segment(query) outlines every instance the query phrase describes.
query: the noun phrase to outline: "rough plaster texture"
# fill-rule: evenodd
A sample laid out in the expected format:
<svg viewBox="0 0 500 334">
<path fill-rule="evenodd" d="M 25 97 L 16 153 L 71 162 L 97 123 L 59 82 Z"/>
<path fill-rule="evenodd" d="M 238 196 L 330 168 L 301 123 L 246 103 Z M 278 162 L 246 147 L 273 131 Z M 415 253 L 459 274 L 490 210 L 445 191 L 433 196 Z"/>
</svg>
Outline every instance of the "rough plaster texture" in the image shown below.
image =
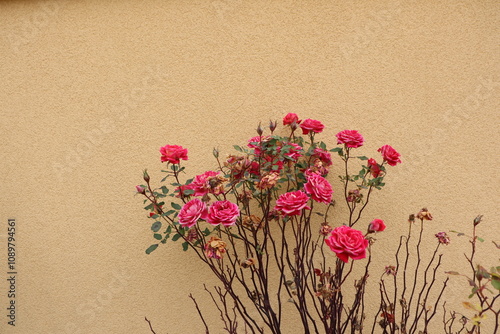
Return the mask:
<svg viewBox="0 0 500 334">
<path fill-rule="evenodd" d="M 217 325 L 217 319 L 202 291 L 202 282 L 213 283 L 211 276 L 199 268 L 192 254 L 180 252 L 177 245 L 169 244 L 147 257 L 143 251 L 151 242 L 150 223 L 133 188 L 141 181 L 141 170 L 148 167 L 154 180 L 160 179 L 159 146 L 176 143 L 190 149 L 189 170 L 194 175 L 212 167 L 211 148 L 215 146 L 227 154 L 234 143 L 245 144 L 259 120 L 280 119 L 287 111 L 323 121 L 327 127 L 321 139 L 334 146 L 334 133 L 347 128 L 359 130 L 366 138 L 365 153 L 369 154 L 389 142 L 402 153 L 403 161 L 387 178 L 388 186 L 375 197 L 366 217 L 384 218 L 389 228 L 381 237 L 377 256 L 385 257 L 404 228 L 407 215 L 427 205 L 436 218 L 429 227 L 429 239 L 440 230 L 467 230 L 470 220 L 481 212 L 486 218 L 481 232 L 490 240 L 498 240 L 498 138 L 500 81 L 499 64 L 500 3 L 496 1 L 258 1 L 237 0 L 195 1 L 0 1 L 0 93 L 1 127 L 0 268 L 0 333 L 149 333 L 144 316 L 151 318 L 158 333 L 201 333 L 202 327 L 186 294 L 193 292 Z M 18 315 L 16 328 L 6 325 L 5 260 L 6 221 L 10 216 L 18 220 Z M 444 268 L 465 267 L 462 255 L 467 246 L 465 239 L 448 246 Z M 454 306 L 466 299 L 466 283 L 455 277 L 445 298 Z M 499 264 L 491 243 L 485 243 L 481 259 L 487 265 Z M 295 319 L 291 319 L 286 333 L 298 333 L 292 329 Z M 380 259 L 378 267 L 388 264 Z"/>
</svg>

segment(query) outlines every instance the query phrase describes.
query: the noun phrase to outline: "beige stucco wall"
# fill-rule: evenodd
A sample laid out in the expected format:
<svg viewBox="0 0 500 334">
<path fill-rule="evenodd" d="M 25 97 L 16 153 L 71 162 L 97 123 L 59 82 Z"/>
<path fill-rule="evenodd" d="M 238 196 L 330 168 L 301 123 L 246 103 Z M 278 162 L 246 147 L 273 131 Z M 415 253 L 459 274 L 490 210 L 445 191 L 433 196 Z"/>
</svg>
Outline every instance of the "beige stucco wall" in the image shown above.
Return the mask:
<svg viewBox="0 0 500 334">
<path fill-rule="evenodd" d="M 232 144 L 245 144 L 259 120 L 279 119 L 289 111 L 325 122 L 324 140 L 334 146 L 334 133 L 347 128 L 357 129 L 366 137 L 365 153 L 369 154 L 388 142 L 401 152 L 403 161 L 387 178 L 387 187 L 375 197 L 366 216 L 384 218 L 389 228 L 381 239 L 378 255 L 389 253 L 397 235 L 403 233 L 407 215 L 427 205 L 436 218 L 429 225 L 429 235 L 442 230 L 466 230 L 471 219 L 481 213 L 486 216 L 481 231 L 487 240 L 481 260 L 487 265 L 499 264 L 490 241 L 500 239 L 498 228 L 498 136 L 500 89 L 499 57 L 500 2 L 494 1 L 252 1 L 242 0 L 182 1 L 0 1 L 0 110 L 1 114 L 0 278 L 0 333 L 149 333 L 144 316 L 152 320 L 157 333 L 200 333 L 202 327 L 186 294 L 191 290 L 202 304 L 207 301 L 201 283 L 212 282 L 209 274 L 198 267 L 193 254 L 180 252 L 180 245 L 168 244 L 147 257 L 143 250 L 151 244 L 150 223 L 134 190 L 145 167 L 157 182 L 160 176 L 159 146 L 177 144 L 189 148 L 190 159 L 187 165 L 193 175 L 212 167 L 211 148 L 215 146 L 227 154 Z M 6 326 L 5 243 L 7 218 L 17 219 L 18 281 L 17 327 Z M 462 254 L 467 245 L 464 238 L 449 246 L 444 268 L 450 270 L 464 261 Z M 467 297 L 467 283 L 454 276 L 446 299 L 457 305 Z"/>
</svg>

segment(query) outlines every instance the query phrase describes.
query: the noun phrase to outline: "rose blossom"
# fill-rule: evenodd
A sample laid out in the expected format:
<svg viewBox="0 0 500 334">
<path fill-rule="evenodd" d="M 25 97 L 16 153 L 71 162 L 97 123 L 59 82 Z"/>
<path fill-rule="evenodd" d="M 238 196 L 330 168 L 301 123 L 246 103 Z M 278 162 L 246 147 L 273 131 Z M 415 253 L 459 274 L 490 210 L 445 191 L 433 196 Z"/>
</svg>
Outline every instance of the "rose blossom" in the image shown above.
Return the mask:
<svg viewBox="0 0 500 334">
<path fill-rule="evenodd" d="M 139 185 L 136 185 L 136 191 L 141 194 L 145 194 L 145 188 Z"/>
<path fill-rule="evenodd" d="M 307 182 L 304 186 L 306 193 L 310 194 L 313 200 L 318 202 L 327 204 L 331 202 L 333 190 L 329 182 L 324 178 L 318 174 L 312 173 L 307 177 Z"/>
<path fill-rule="evenodd" d="M 288 152 L 283 154 L 285 156 L 290 158 L 291 160 L 296 161 L 303 155 L 301 154 L 303 150 L 301 146 L 295 143 L 288 142 L 284 142 L 282 146 L 292 146 L 288 148 Z M 282 147 L 280 147 L 279 149 L 281 152 Z"/>
<path fill-rule="evenodd" d="M 282 212 L 285 216 L 296 215 L 300 215 L 302 209 L 311 209 L 307 206 L 308 196 L 303 191 L 297 190 L 298 191 L 283 193 L 285 194 L 280 195 L 276 203 L 275 210 Z"/>
<path fill-rule="evenodd" d="M 369 241 L 364 237 L 362 232 L 344 225 L 336 228 L 332 232 L 329 238 L 325 238 L 325 243 L 329 246 L 332 251 L 336 253 L 337 257 L 347 264 L 349 257 L 354 260 L 362 259 L 366 257 L 366 248 L 368 247 Z"/>
<path fill-rule="evenodd" d="M 299 120 L 298 115 L 294 113 L 288 113 L 283 119 L 283 125 L 289 125 L 293 123 L 300 124 L 301 122 L 301 120 Z"/>
<path fill-rule="evenodd" d="M 386 227 L 386 226 L 383 220 L 379 219 L 375 219 L 369 224 L 368 229 L 368 233 L 379 232 L 384 231 Z"/>
<path fill-rule="evenodd" d="M 214 236 L 209 240 L 209 242 L 205 244 L 204 248 L 204 252 L 205 254 L 208 258 L 221 259 L 223 255 L 226 251 L 226 243 L 219 238 Z"/>
<path fill-rule="evenodd" d="M 196 224 L 199 219 L 206 219 L 208 212 L 206 205 L 200 199 L 196 198 L 186 203 L 181 209 L 178 214 L 179 222 L 182 226 L 187 227 L 191 227 Z"/>
<path fill-rule="evenodd" d="M 162 163 L 166 161 L 173 164 L 179 164 L 181 159 L 184 160 L 188 160 L 187 152 L 188 152 L 186 148 L 185 150 L 182 146 L 174 145 L 167 145 L 165 146 L 160 148 L 160 153 L 162 154 L 161 159 Z"/>
<path fill-rule="evenodd" d="M 309 133 L 311 131 L 317 133 L 323 132 L 324 126 L 320 121 L 310 119 L 306 119 L 299 125 L 302 129 L 304 135 Z"/>
<path fill-rule="evenodd" d="M 217 201 L 209 207 L 209 212 L 207 218 L 208 222 L 213 225 L 217 225 L 221 224 L 225 226 L 230 226 L 235 224 L 236 220 L 240 213 L 240 211 L 237 205 L 233 203 L 226 200 L 221 201 Z"/>
<path fill-rule="evenodd" d="M 219 172 L 212 171 L 208 171 L 200 175 L 196 175 L 192 183 L 186 185 L 184 189 L 182 189 L 183 191 L 189 189 L 195 190 L 194 191 L 194 196 L 203 196 L 209 193 L 209 192 L 213 192 L 210 184 L 209 183 L 210 179 L 218 176 Z M 216 190 L 221 190 L 219 189 L 213 189 Z"/>
<path fill-rule="evenodd" d="M 358 131 L 354 130 L 344 130 L 336 134 L 337 139 L 337 144 L 344 144 L 348 147 L 353 148 L 357 148 L 363 145 L 364 141 L 364 139 L 360 133 Z"/>
<path fill-rule="evenodd" d="M 369 170 L 374 178 L 376 178 L 380 176 L 382 172 L 379 165 L 378 164 L 375 159 L 371 158 L 368 160 L 368 164 Z"/>
<path fill-rule="evenodd" d="M 315 148 L 313 152 L 313 157 L 320 160 L 323 164 L 323 165 L 327 167 L 332 165 L 332 160 L 330 152 L 321 148 Z"/>
<path fill-rule="evenodd" d="M 265 146 L 266 142 L 270 140 L 272 138 L 269 136 L 256 136 L 251 138 L 250 138 L 247 145 L 249 148 L 253 148 L 254 150 L 255 155 L 260 155 L 262 152 L 262 150 Z"/>
<path fill-rule="evenodd" d="M 400 156 L 400 154 L 393 148 L 389 145 L 385 145 L 378 149 L 378 152 L 381 152 L 382 155 L 385 162 L 386 161 L 390 166 L 394 166 L 398 163 L 401 163 Z"/>
</svg>

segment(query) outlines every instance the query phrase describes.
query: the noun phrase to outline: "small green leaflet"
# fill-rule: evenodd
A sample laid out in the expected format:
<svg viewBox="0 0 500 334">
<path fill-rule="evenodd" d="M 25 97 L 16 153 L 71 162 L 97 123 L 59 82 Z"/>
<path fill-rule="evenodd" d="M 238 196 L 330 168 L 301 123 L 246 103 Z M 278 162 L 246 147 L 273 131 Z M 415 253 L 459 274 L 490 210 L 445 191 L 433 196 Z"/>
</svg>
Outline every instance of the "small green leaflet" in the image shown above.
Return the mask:
<svg viewBox="0 0 500 334">
<path fill-rule="evenodd" d="M 148 249 L 147 248 L 145 252 L 147 253 L 145 254 L 149 254 L 155 250 L 158 246 L 158 244 L 155 244 L 151 245 Z"/>
</svg>

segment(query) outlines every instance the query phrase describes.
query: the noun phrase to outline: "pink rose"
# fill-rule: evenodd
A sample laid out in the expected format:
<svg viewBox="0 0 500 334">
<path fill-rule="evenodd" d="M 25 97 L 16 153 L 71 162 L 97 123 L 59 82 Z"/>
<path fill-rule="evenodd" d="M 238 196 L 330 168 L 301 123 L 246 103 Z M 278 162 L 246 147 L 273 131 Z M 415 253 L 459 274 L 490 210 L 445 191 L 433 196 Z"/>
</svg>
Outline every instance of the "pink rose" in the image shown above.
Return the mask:
<svg viewBox="0 0 500 334">
<path fill-rule="evenodd" d="M 293 123 L 300 124 L 301 122 L 301 120 L 299 120 L 298 115 L 294 113 L 288 113 L 283 119 L 283 125 L 289 125 Z"/>
<path fill-rule="evenodd" d="M 302 209 L 311 209 L 307 205 L 308 197 L 303 191 L 298 190 L 293 192 L 288 192 L 279 196 L 278 200 L 276 202 L 275 210 L 282 212 L 285 216 L 296 215 L 300 215 Z"/>
<path fill-rule="evenodd" d="M 247 145 L 249 148 L 253 148 L 254 150 L 255 155 L 260 155 L 262 152 L 263 147 L 265 149 L 266 142 L 270 140 L 272 138 L 269 136 L 257 136 L 250 138 Z"/>
<path fill-rule="evenodd" d="M 348 147 L 353 148 L 357 148 L 363 145 L 364 141 L 364 139 L 360 133 L 358 131 L 354 130 L 344 130 L 336 134 L 337 139 L 337 144 L 344 144 Z"/>
<path fill-rule="evenodd" d="M 212 189 L 209 183 L 209 179 L 213 177 L 216 177 L 219 173 L 220 172 L 208 171 L 203 174 L 195 176 L 193 182 L 181 189 L 183 191 L 189 189 L 195 190 L 193 196 L 203 196 L 209 193 Z"/>
<path fill-rule="evenodd" d="M 145 188 L 139 185 L 136 185 L 136 191 L 141 194 L 145 194 Z"/>
<path fill-rule="evenodd" d="M 371 173 L 374 178 L 376 178 L 380 176 L 382 171 L 381 171 L 380 167 L 373 157 L 368 160 L 368 166 Z"/>
<path fill-rule="evenodd" d="M 302 156 L 302 150 L 303 150 L 301 146 L 295 143 L 285 142 L 284 141 L 283 146 L 290 146 L 292 147 L 288 148 L 288 152 L 284 153 L 283 155 L 290 158 L 291 160 L 296 161 Z M 281 146 L 280 149 L 281 151 Z"/>
<path fill-rule="evenodd" d="M 211 225 L 217 225 L 221 224 L 225 226 L 230 226 L 235 224 L 236 220 L 240 213 L 240 211 L 237 205 L 233 203 L 226 200 L 218 201 L 210 206 L 208 215 L 207 220 Z"/>
<path fill-rule="evenodd" d="M 400 155 L 396 150 L 389 145 L 385 145 L 378 149 L 378 152 L 381 152 L 382 155 L 385 162 L 386 161 L 390 166 L 394 166 L 398 163 L 401 163 L 401 160 L 399 159 Z"/>
<path fill-rule="evenodd" d="M 187 227 L 191 227 L 196 224 L 199 219 L 206 219 L 208 212 L 206 205 L 201 200 L 196 198 L 188 202 L 183 206 L 179 212 L 178 216 L 179 222 L 182 226 Z"/>
<path fill-rule="evenodd" d="M 386 227 L 386 226 L 383 220 L 379 219 L 375 219 L 369 224 L 368 229 L 368 233 L 379 232 L 384 231 Z"/>
<path fill-rule="evenodd" d="M 302 129 L 304 135 L 307 134 L 312 131 L 312 132 L 319 133 L 323 131 L 324 127 L 324 125 L 319 121 L 310 119 L 306 119 L 299 125 Z"/>
<path fill-rule="evenodd" d="M 181 159 L 184 160 L 188 160 L 187 152 L 188 152 L 186 148 L 185 150 L 182 146 L 174 145 L 167 145 L 165 146 L 160 148 L 160 153 L 162 154 L 161 159 L 162 163 L 166 161 L 173 164 L 179 164 Z"/>
<path fill-rule="evenodd" d="M 344 225 L 334 229 L 329 237 L 325 239 L 325 243 L 329 246 L 332 251 L 336 253 L 337 257 L 347 264 L 349 257 L 354 260 L 362 259 L 366 257 L 366 249 L 369 243 L 361 231 L 356 230 Z"/>
<path fill-rule="evenodd" d="M 307 179 L 307 182 L 304 186 L 306 193 L 310 194 L 313 200 L 318 202 L 327 204 L 331 202 L 333 190 L 330 184 L 326 179 L 319 175 L 315 173 L 310 173 Z"/>
<path fill-rule="evenodd" d="M 321 148 L 315 148 L 313 152 L 313 157 L 320 160 L 323 164 L 323 165 L 327 167 L 332 165 L 332 160 L 330 152 Z"/>
</svg>

